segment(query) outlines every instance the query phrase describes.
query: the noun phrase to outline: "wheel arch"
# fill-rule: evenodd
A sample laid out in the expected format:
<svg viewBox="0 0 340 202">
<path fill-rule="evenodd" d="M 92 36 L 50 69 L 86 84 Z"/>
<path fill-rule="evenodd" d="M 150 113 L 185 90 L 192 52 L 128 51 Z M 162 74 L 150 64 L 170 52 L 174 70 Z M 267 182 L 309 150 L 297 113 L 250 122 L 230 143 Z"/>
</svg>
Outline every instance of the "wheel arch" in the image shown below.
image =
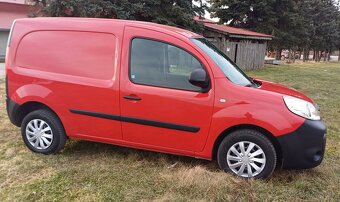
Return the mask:
<svg viewBox="0 0 340 202">
<path fill-rule="evenodd" d="M 216 160 L 217 156 L 217 153 L 219 146 L 225 137 L 232 133 L 232 132 L 243 129 L 248 129 L 257 131 L 261 133 L 267 137 L 273 145 L 275 149 L 277 154 L 277 158 L 278 162 L 277 161 L 277 166 L 281 166 L 282 162 L 282 152 L 281 147 L 278 141 L 271 132 L 259 126 L 250 124 L 239 124 L 241 125 L 236 125 L 228 128 L 223 131 L 216 139 L 213 146 L 212 153 L 212 159 L 215 160 Z"/>
<path fill-rule="evenodd" d="M 13 124 L 19 127 L 20 127 L 23 120 L 26 115 L 33 111 L 35 111 L 41 109 L 45 109 L 50 111 L 56 115 L 60 121 L 61 121 L 59 116 L 57 114 L 52 108 L 45 104 L 37 101 L 28 101 L 30 102 L 26 102 L 21 105 L 18 105 L 16 111 L 15 115 L 12 117 L 14 118 L 13 122 L 14 122 Z"/>
</svg>

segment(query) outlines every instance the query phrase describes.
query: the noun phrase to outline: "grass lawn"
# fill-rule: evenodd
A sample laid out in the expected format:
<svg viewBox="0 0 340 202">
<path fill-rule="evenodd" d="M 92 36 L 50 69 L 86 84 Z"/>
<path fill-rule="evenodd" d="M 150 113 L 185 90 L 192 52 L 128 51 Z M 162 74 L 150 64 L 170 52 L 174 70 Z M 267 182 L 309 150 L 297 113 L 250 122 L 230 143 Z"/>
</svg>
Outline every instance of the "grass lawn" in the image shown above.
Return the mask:
<svg viewBox="0 0 340 202">
<path fill-rule="evenodd" d="M 20 129 L 12 125 L 7 118 L 4 98 L 5 90 L 4 80 L 0 80 L 0 201 L 70 201 L 124 200 L 133 201 L 137 200 L 178 201 L 197 200 L 240 201 L 247 200 L 256 201 L 271 200 L 299 201 L 303 200 L 310 201 L 340 201 L 340 77 L 340 63 L 321 63 L 319 64 L 300 64 L 273 66 L 268 66 L 262 70 L 246 72 L 251 76 L 281 83 L 297 89 L 307 94 L 319 103 L 322 115 L 328 127 L 328 135 L 325 159 L 321 165 L 314 169 L 299 171 L 276 170 L 272 178 L 267 181 L 252 180 L 246 181 L 220 171 L 216 162 L 212 162 L 190 158 L 138 150 L 103 144 L 83 141 L 69 141 L 64 150 L 60 154 L 47 156 L 33 153 L 26 148 L 20 136 Z"/>
</svg>

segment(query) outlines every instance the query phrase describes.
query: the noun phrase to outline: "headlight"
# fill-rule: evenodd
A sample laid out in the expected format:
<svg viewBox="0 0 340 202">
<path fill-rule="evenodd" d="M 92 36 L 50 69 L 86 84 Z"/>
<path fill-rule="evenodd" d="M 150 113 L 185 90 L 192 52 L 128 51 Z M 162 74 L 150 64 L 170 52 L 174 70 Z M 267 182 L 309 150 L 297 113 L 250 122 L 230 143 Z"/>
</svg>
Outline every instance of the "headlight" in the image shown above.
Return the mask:
<svg viewBox="0 0 340 202">
<path fill-rule="evenodd" d="M 307 119 L 314 120 L 320 120 L 320 113 L 318 109 L 311 103 L 301 99 L 289 96 L 283 96 L 284 101 L 288 109 L 295 114 L 296 114 Z"/>
</svg>

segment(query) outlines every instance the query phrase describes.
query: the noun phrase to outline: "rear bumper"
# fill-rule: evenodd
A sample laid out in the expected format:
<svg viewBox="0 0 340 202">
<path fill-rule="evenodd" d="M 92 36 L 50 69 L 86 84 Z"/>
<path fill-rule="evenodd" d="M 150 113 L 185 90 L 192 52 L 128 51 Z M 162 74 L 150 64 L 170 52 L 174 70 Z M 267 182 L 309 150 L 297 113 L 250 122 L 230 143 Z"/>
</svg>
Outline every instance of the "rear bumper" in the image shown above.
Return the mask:
<svg viewBox="0 0 340 202">
<path fill-rule="evenodd" d="M 19 105 L 12 100 L 10 98 L 8 95 L 8 77 L 6 76 L 5 86 L 6 90 L 6 96 L 5 94 L 6 102 L 6 107 L 8 116 L 11 122 L 12 123 L 17 126 L 20 126 L 21 122 L 18 119 L 20 111 L 19 109 L 20 107 L 20 105 Z"/>
<path fill-rule="evenodd" d="M 6 95 L 6 101 L 7 113 L 10 120 L 12 124 L 17 125 L 15 126 L 20 126 L 21 123 L 18 117 L 20 117 L 20 109 L 19 111 L 20 106 L 21 105 L 19 105 L 13 101 Z"/>
<path fill-rule="evenodd" d="M 282 167 L 288 169 L 301 169 L 312 168 L 318 166 L 322 162 L 325 150 L 326 138 L 326 127 L 323 121 L 318 121 L 306 120 L 298 129 L 291 133 L 281 136 L 277 137 L 282 151 Z"/>
</svg>

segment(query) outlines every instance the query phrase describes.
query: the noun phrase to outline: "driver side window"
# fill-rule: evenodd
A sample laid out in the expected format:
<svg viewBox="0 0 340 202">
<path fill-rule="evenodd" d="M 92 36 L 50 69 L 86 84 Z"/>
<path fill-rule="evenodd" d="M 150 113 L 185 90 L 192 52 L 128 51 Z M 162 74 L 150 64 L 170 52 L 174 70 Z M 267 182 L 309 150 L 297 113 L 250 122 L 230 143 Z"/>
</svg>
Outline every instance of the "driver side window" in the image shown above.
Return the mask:
<svg viewBox="0 0 340 202">
<path fill-rule="evenodd" d="M 181 49 L 174 46 L 168 45 L 167 48 L 168 53 L 169 69 L 169 73 L 174 74 L 181 75 L 190 76 L 190 74 L 193 70 L 198 68 L 202 69 L 202 65 L 200 63 L 197 59 L 187 52 Z"/>
<path fill-rule="evenodd" d="M 195 69 L 202 69 L 203 67 L 201 63 L 196 58 L 186 51 L 178 47 L 162 42 L 149 39 L 139 38 L 134 38 L 131 43 L 130 60 L 130 66 L 129 73 L 130 79 L 133 83 L 154 86 L 193 91 L 200 91 L 200 88 L 189 83 L 188 79 L 191 72 Z"/>
</svg>

